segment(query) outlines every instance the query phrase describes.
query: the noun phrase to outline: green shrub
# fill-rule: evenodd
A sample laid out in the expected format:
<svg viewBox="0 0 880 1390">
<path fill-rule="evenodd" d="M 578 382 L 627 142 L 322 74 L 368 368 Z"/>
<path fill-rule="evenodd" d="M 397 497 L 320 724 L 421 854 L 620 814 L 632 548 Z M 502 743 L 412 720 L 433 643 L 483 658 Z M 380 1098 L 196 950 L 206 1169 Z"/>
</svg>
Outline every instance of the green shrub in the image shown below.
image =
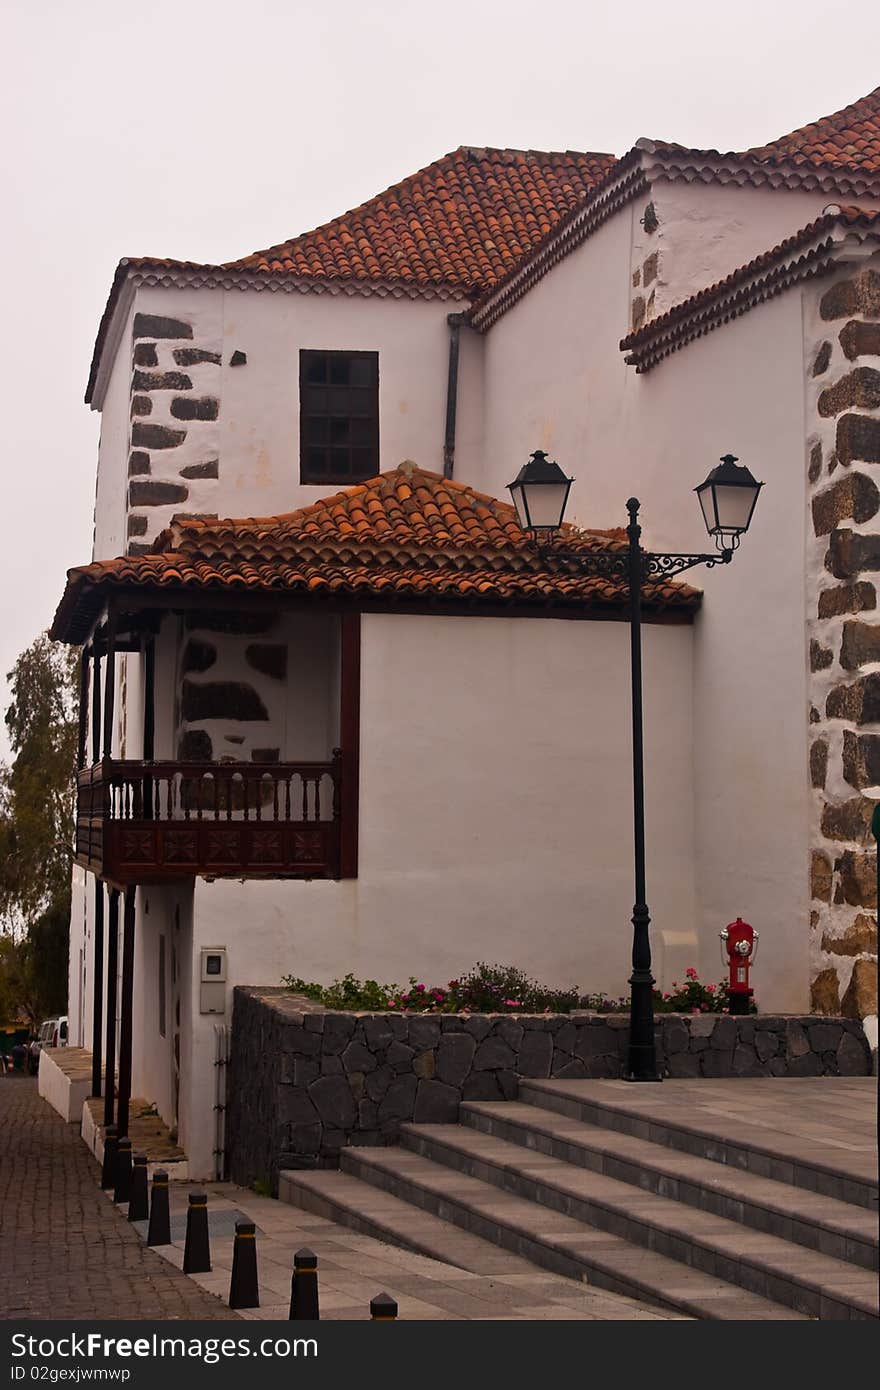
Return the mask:
<svg viewBox="0 0 880 1390">
<path fill-rule="evenodd" d="M 330 1009 L 371 1012 L 395 1011 L 449 1013 L 568 1013 L 574 1010 L 589 1010 L 601 1013 L 628 1013 L 629 997 L 610 998 L 600 991 L 581 995 L 577 986 L 557 990 L 540 984 L 515 967 L 479 963 L 442 987 L 429 987 L 412 976 L 407 987 L 370 980 L 360 981 L 351 972 L 327 987 L 288 975 L 281 982 L 290 990 L 304 995 Z M 702 985 L 694 968 L 688 968 L 684 985 L 674 982 L 671 992 L 654 991 L 655 1012 L 723 1012 L 728 1006 L 727 983 Z"/>
</svg>

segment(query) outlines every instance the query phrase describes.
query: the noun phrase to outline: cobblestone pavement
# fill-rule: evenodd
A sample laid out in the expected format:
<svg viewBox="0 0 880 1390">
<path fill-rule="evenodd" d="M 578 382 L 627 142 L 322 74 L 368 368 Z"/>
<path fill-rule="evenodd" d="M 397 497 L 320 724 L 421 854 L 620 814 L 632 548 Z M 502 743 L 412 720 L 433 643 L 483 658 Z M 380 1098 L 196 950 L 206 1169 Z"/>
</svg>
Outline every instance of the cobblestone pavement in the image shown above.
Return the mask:
<svg viewBox="0 0 880 1390">
<path fill-rule="evenodd" d="M 307 1244 L 318 1253 L 322 1319 L 353 1320 L 369 1318 L 369 1299 L 386 1290 L 398 1300 L 401 1318 L 424 1320 L 674 1319 L 676 1315 L 539 1270 L 513 1255 L 490 1248 L 492 1273 L 475 1274 L 389 1245 L 229 1183 L 201 1184 L 208 1194 L 212 1273 L 188 1277 L 181 1272 L 187 1194 L 195 1184 L 171 1184 L 172 1244 L 152 1250 L 143 1245 L 142 1234 L 99 1188 L 99 1167 L 72 1125 L 65 1123 L 37 1093 L 35 1080 L 0 1076 L 0 1318 L 125 1319 L 232 1319 L 240 1316 L 220 1301 L 228 1296 L 235 1219 L 245 1216 L 257 1222 L 260 1308 L 243 1312 L 245 1318 L 287 1319 L 293 1251 Z"/>
<path fill-rule="evenodd" d="M 36 1079 L 0 1075 L 0 1319 L 235 1319 L 238 1315 L 146 1246 L 124 1216 L 99 1188 L 99 1167 L 79 1136 L 77 1127 L 66 1123 L 38 1096 Z"/>
</svg>

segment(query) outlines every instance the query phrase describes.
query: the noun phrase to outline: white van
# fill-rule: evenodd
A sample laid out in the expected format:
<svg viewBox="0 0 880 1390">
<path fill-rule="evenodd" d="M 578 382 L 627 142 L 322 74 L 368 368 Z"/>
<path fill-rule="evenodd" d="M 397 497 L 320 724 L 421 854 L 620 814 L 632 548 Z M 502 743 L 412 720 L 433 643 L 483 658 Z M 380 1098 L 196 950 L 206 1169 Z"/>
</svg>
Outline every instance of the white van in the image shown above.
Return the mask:
<svg viewBox="0 0 880 1390">
<path fill-rule="evenodd" d="M 29 1046 L 29 1068 L 35 1074 L 38 1068 L 40 1051 L 44 1048 L 64 1047 L 68 1045 L 68 1016 L 62 1016 L 43 1020 L 37 1038 Z"/>
</svg>

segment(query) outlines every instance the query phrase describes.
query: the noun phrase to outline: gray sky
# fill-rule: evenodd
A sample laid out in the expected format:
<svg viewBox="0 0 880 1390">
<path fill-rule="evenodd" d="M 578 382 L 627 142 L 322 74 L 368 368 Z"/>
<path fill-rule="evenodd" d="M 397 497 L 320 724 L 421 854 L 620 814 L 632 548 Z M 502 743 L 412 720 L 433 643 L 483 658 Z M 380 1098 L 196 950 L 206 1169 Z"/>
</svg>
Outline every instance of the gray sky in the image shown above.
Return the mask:
<svg viewBox="0 0 880 1390">
<path fill-rule="evenodd" d="M 216 263 L 271 245 L 339 214 L 460 144 L 624 152 L 642 135 L 724 150 L 764 142 L 855 100 L 880 83 L 880 5 L 858 0 L 841 9 L 830 0 L 741 0 L 736 6 L 679 0 L 578 1 L 452 0 L 426 5 L 397 0 L 248 0 L 157 0 L 137 5 L 99 0 L 4 0 L 0 85 L 4 214 L 0 226 L 5 312 L 1 343 L 3 509 L 0 560 L 0 677 L 52 617 L 69 567 L 90 558 L 99 417 L 82 404 L 94 337 L 117 261 L 124 255 L 159 255 Z"/>
</svg>

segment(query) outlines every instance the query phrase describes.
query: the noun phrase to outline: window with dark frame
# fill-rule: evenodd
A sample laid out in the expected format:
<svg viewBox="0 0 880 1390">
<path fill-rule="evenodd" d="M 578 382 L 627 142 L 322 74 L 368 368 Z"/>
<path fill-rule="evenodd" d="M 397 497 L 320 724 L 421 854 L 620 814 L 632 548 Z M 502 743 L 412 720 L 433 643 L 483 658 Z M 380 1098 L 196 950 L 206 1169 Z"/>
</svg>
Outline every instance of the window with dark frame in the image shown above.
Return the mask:
<svg viewBox="0 0 880 1390">
<path fill-rule="evenodd" d="M 379 471 L 378 352 L 300 350 L 300 458 L 302 483 L 347 485 L 375 476 Z"/>
</svg>

